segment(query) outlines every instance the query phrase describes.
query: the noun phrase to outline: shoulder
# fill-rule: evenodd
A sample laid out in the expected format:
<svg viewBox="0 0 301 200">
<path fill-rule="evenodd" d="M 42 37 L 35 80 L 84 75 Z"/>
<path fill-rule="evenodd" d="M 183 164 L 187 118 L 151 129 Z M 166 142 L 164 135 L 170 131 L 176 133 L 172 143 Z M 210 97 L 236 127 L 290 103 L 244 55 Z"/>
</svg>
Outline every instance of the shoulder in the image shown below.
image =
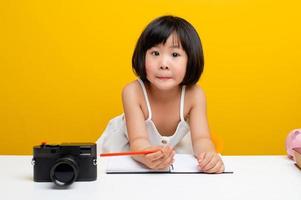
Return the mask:
<svg viewBox="0 0 301 200">
<path fill-rule="evenodd" d="M 133 81 L 124 86 L 122 90 L 122 97 L 123 101 L 126 101 L 139 102 L 141 98 L 142 95 L 143 97 L 143 94 L 141 90 L 141 87 L 138 81 L 136 80 L 134 81 Z"/>
<path fill-rule="evenodd" d="M 141 112 L 143 113 L 145 120 L 147 116 L 147 106 L 145 102 L 144 101 L 144 96 L 143 91 L 139 82 L 137 81 L 139 80 L 134 80 L 136 81 L 133 81 L 124 86 L 124 87 L 122 90 L 122 102 L 124 110 L 124 112 L 126 115 L 130 113 L 134 113 L 134 115 L 137 115 L 137 112 L 143 111 Z"/>
<path fill-rule="evenodd" d="M 195 85 L 187 87 L 186 92 L 186 98 L 192 107 L 193 106 L 201 103 L 205 103 L 206 102 L 206 98 L 205 93 L 201 86 L 200 86 L 196 84 Z"/>
</svg>

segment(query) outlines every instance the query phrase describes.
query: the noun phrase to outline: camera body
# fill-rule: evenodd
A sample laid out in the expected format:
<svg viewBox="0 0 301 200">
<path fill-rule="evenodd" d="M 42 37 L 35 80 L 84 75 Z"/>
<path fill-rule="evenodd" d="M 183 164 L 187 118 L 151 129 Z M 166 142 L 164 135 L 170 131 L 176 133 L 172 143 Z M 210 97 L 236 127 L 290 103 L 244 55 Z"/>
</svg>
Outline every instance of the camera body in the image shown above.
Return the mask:
<svg viewBox="0 0 301 200">
<path fill-rule="evenodd" d="M 97 162 L 96 143 L 63 143 L 60 145 L 49 145 L 44 143 L 38 146 L 34 146 L 33 151 L 33 166 L 34 164 L 33 177 L 34 181 L 39 182 L 48 182 L 52 181 L 60 186 L 69 185 L 75 181 L 93 181 L 97 179 Z"/>
</svg>

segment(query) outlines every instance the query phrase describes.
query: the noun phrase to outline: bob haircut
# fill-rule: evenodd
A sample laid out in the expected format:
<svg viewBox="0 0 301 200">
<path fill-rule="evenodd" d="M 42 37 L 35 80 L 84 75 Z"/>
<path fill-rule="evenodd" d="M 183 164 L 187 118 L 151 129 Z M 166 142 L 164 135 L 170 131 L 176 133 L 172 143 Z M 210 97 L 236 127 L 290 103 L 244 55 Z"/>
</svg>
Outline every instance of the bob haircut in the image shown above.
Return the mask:
<svg viewBox="0 0 301 200">
<path fill-rule="evenodd" d="M 141 80 L 145 82 L 149 82 L 146 75 L 145 62 L 146 51 L 151 48 L 161 43 L 165 44 L 166 41 L 171 34 L 176 33 L 179 42 L 186 53 L 188 58 L 187 64 L 186 73 L 182 82 L 181 85 L 192 85 L 197 83 L 203 71 L 204 65 L 204 59 L 202 45 L 198 34 L 194 28 L 190 23 L 183 19 L 175 16 L 168 15 L 166 16 L 162 16 L 154 20 L 149 24 L 147 26 L 141 34 L 137 42 L 132 58 L 132 67 L 135 74 L 140 77 Z"/>
</svg>

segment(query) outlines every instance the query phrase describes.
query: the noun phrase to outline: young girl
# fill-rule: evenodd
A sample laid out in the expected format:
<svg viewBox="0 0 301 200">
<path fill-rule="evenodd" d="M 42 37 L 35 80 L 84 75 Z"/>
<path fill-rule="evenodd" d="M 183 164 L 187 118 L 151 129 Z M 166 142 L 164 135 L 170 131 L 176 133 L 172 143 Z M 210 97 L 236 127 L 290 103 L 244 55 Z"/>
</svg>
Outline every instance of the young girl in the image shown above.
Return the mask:
<svg viewBox="0 0 301 200">
<path fill-rule="evenodd" d="M 142 33 L 136 45 L 132 59 L 132 66 L 134 71 L 139 78 L 125 86 L 122 92 L 122 99 L 124 110 L 124 114 L 112 119 L 98 142 L 98 152 L 130 151 L 151 150 L 160 149 L 154 153 L 132 157 L 137 161 L 152 169 L 160 169 L 168 167 L 173 163 L 175 152 L 180 153 L 193 153 L 198 161 L 200 170 L 209 173 L 222 173 L 225 169 L 220 155 L 215 151 L 215 147 L 211 140 L 207 121 L 206 110 L 206 101 L 204 91 L 196 84 L 202 74 L 204 62 L 203 57 L 203 52 L 200 39 L 196 31 L 190 23 L 181 18 L 173 16 L 163 16 L 156 19 L 149 24 Z"/>
</svg>

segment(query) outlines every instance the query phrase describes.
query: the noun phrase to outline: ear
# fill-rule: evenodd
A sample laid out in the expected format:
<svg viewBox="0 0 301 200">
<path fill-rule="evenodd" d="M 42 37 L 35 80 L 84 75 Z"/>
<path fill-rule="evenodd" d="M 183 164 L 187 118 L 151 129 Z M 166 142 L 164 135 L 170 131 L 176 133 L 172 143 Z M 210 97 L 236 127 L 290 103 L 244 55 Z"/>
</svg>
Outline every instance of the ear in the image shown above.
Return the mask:
<svg viewBox="0 0 301 200">
<path fill-rule="evenodd" d="M 301 133 L 300 129 L 295 129 L 294 131 L 293 129 L 292 135 L 292 139 L 294 139 Z"/>
</svg>

